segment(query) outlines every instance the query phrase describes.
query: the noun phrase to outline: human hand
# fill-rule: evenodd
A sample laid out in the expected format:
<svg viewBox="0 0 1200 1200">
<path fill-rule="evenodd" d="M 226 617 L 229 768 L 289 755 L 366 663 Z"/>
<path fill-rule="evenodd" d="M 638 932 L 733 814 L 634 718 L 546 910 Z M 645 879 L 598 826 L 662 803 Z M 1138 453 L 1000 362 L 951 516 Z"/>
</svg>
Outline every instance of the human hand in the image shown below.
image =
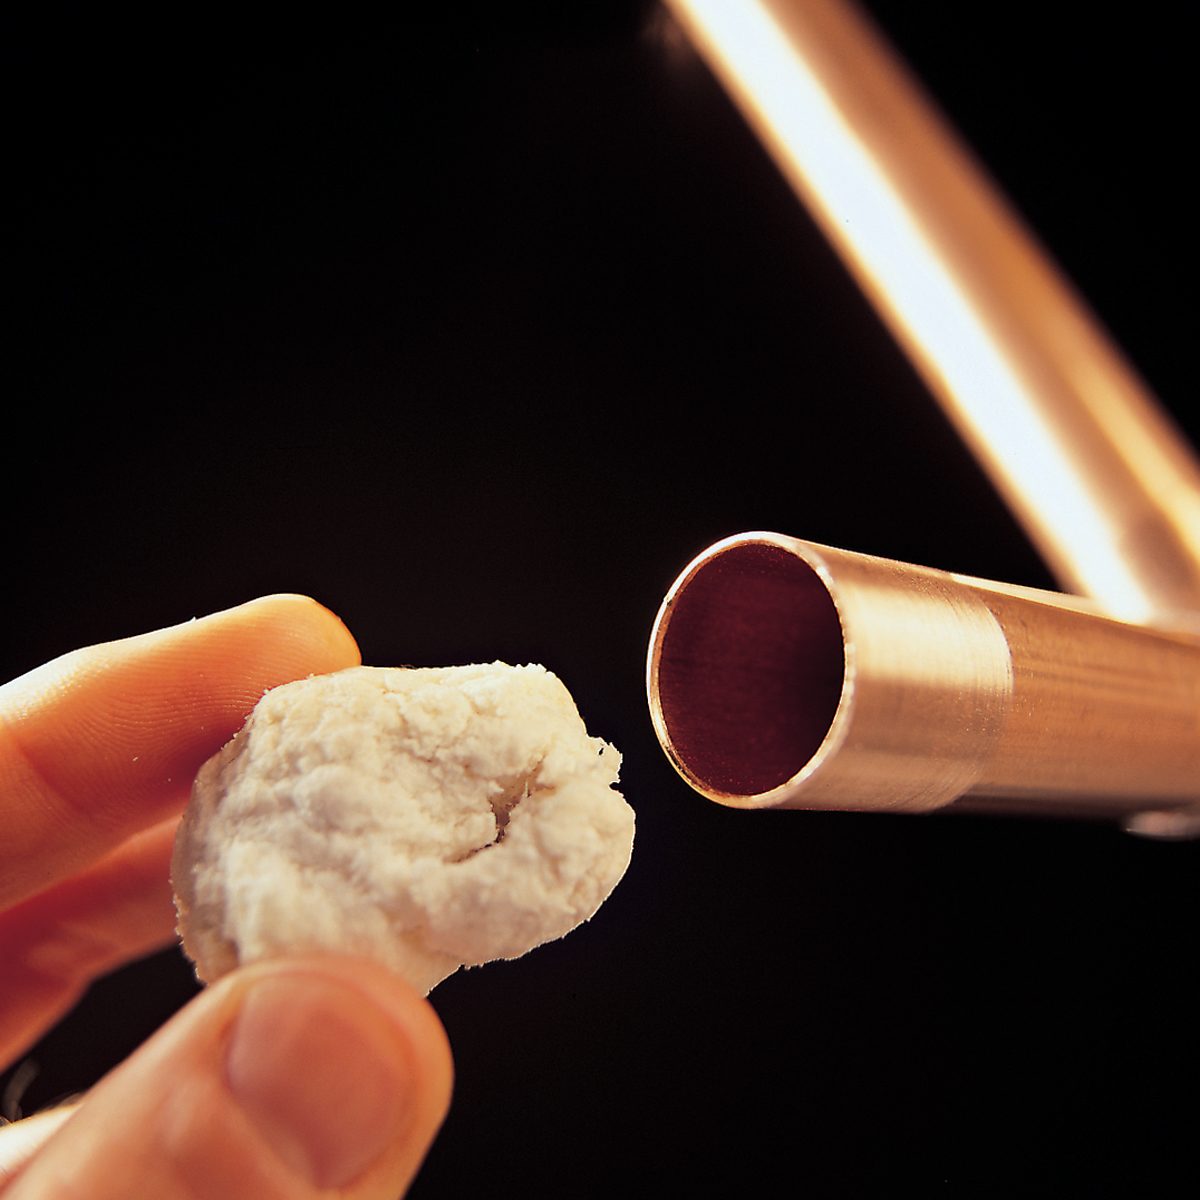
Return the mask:
<svg viewBox="0 0 1200 1200">
<path fill-rule="evenodd" d="M 348 958 L 306 957 L 243 968 L 206 990 L 76 1104 L 0 1128 L 0 1195 L 5 1200 L 269 1199 L 334 1195 L 350 1200 L 392 1200 L 408 1186 L 444 1116 L 451 1087 L 451 1061 L 444 1033 L 430 1006 L 405 983 L 370 963 Z M 0 1064 L 10 1062 L 71 1007 L 94 977 L 174 941 L 174 915 L 168 873 L 174 829 L 198 766 L 232 736 L 267 687 L 358 663 L 358 647 L 336 617 L 303 596 L 275 596 L 169 629 L 72 653 L 0 688 Z"/>
</svg>

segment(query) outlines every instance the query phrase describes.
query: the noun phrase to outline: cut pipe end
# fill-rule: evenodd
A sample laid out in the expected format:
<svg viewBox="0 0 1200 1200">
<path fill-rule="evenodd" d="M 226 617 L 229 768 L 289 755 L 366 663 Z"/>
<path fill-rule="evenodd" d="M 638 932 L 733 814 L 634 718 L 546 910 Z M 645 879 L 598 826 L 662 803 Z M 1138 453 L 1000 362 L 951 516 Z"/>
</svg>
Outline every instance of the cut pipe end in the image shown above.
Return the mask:
<svg viewBox="0 0 1200 1200">
<path fill-rule="evenodd" d="M 714 800 L 745 808 L 771 803 L 765 795 L 793 780 L 811 762 L 829 733 L 841 700 L 847 668 L 842 626 L 831 594 L 816 569 L 796 554 L 768 541 L 732 539 L 711 548 L 687 569 L 665 599 L 652 635 L 648 677 L 651 711 L 658 736 L 674 765 L 694 788 Z"/>
<path fill-rule="evenodd" d="M 647 677 L 651 714 L 660 742 L 680 774 L 703 796 L 745 810 L 778 807 L 848 811 L 930 812 L 957 804 L 987 810 L 1073 816 L 1195 812 L 1200 765 L 1196 720 L 1200 671 L 1200 639 L 1116 621 L 1062 596 L 982 581 L 761 532 L 728 537 L 696 557 L 670 589 L 653 628 Z"/>
</svg>

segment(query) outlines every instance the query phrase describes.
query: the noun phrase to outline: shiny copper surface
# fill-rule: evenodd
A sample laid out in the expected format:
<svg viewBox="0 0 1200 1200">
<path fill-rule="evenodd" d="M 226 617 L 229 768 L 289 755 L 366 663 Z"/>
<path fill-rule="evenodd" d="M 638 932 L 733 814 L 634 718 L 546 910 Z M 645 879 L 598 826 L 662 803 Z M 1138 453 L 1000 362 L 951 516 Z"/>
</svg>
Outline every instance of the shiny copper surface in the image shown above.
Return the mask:
<svg viewBox="0 0 1200 1200">
<path fill-rule="evenodd" d="M 1112 618 L 1089 602 L 832 549 L 774 533 L 748 533 L 719 542 L 690 563 L 668 593 L 653 629 L 647 684 L 656 732 L 675 766 L 697 791 L 724 804 L 746 808 L 775 807 L 923 811 L 954 805 L 1018 812 L 1125 817 L 1151 811 L 1179 816 L 1171 829 L 1143 828 L 1144 833 L 1187 832 L 1185 811 L 1200 800 L 1200 636 L 1141 627 Z"/>
<path fill-rule="evenodd" d="M 1039 813 L 1117 815 L 1135 832 L 1161 838 L 1200 834 L 1200 466 L 1155 399 L 887 45 L 848 0 L 668 0 L 669 7 L 717 74 L 1066 589 L 1089 600 L 1030 591 L 825 548 L 775 534 L 748 534 L 716 544 L 687 567 L 665 599 L 652 635 L 648 673 L 650 707 L 659 738 L 678 771 L 702 794 L 732 806 L 920 810 L 956 805 Z"/>
<path fill-rule="evenodd" d="M 873 27 L 846 0 L 668 0 L 669 6 L 730 93 L 1014 511 L 1065 589 L 1093 597 L 1114 613 L 1131 620 L 1194 624 L 1200 609 L 1200 468 L 1156 401 Z"/>
</svg>

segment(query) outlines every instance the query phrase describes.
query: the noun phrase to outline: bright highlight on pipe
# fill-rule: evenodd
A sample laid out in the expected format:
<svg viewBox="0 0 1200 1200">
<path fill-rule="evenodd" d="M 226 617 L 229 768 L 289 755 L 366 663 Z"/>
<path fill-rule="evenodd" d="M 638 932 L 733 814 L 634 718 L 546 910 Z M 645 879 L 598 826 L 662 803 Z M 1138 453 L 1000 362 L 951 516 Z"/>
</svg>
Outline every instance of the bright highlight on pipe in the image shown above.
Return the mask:
<svg viewBox="0 0 1200 1200">
<path fill-rule="evenodd" d="M 1058 596 L 831 549 L 768 532 L 718 541 L 686 568 L 665 598 L 652 634 L 646 682 L 655 730 L 674 766 L 699 793 L 731 806 L 923 811 L 954 805 L 1042 815 L 1107 815 L 1148 836 L 1193 836 L 1200 826 L 1200 467 L 1148 391 L 850 0 L 666 0 L 686 31 L 722 81 L 1071 596 Z"/>
<path fill-rule="evenodd" d="M 1065 588 L 1098 599 L 1111 613 L 1139 622 L 1200 610 L 1200 472 L 1155 402 L 1109 343 L 1106 336 L 1010 213 L 889 52 L 848 4 L 827 0 L 670 0 L 671 7 L 718 74 L 1018 516 Z"/>
</svg>

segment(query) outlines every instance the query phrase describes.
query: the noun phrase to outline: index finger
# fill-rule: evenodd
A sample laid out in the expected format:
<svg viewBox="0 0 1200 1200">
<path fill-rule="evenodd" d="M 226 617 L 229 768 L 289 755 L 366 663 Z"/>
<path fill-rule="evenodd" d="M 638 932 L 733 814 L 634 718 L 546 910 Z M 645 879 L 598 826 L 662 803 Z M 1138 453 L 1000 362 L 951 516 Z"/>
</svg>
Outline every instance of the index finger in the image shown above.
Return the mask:
<svg viewBox="0 0 1200 1200">
<path fill-rule="evenodd" d="M 0 908 L 44 888 L 102 856 L 136 832 L 182 809 L 198 766 L 233 735 L 266 689 L 291 680 L 355 665 L 361 660 L 355 640 L 336 616 L 306 596 L 277 595 L 167 629 L 72 652 L 0 688 Z"/>
</svg>

